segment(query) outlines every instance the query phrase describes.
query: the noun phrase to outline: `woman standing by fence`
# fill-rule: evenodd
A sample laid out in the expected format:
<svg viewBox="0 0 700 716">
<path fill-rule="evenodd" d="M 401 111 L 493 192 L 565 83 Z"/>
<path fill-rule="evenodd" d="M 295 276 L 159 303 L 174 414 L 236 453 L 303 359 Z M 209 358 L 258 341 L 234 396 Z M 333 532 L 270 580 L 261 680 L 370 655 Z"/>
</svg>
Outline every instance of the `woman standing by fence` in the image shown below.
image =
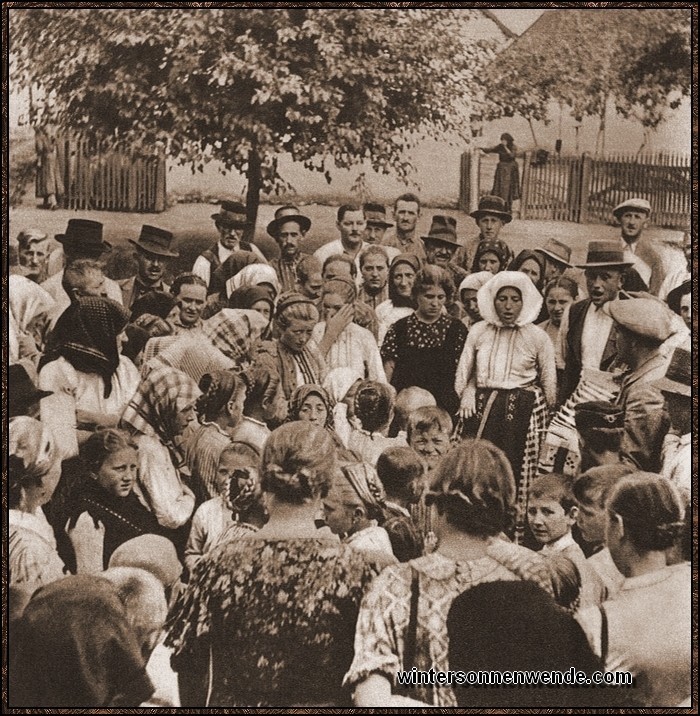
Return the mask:
<svg viewBox="0 0 700 716">
<path fill-rule="evenodd" d="M 491 194 L 503 198 L 506 203 L 507 210 L 511 211 L 513 201 L 520 199 L 520 186 L 519 171 L 516 156 L 517 150 L 512 135 L 505 133 L 500 136 L 500 143 L 494 147 L 481 149 L 486 153 L 498 153 L 499 161 L 496 170 L 493 187 Z"/>
</svg>

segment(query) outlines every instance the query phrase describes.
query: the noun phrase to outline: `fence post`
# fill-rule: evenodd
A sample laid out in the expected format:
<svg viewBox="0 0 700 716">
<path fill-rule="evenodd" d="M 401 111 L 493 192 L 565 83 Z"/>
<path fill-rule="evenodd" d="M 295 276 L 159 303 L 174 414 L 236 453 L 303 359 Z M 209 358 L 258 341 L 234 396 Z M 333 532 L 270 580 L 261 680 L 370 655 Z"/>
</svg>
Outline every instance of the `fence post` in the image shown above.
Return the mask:
<svg viewBox="0 0 700 716">
<path fill-rule="evenodd" d="M 460 177 L 459 200 L 459 209 L 464 212 L 468 212 L 469 202 L 470 174 L 471 156 L 469 152 L 465 150 L 461 155 L 460 162 Z"/>
<path fill-rule="evenodd" d="M 157 146 L 157 158 L 155 172 L 155 199 L 153 209 L 156 212 L 161 212 L 165 210 L 166 196 L 166 166 L 165 151 L 163 145 Z"/>
<path fill-rule="evenodd" d="M 589 154 L 584 152 L 581 158 L 581 174 L 580 185 L 579 202 L 577 214 L 577 223 L 586 223 L 588 219 L 588 207 L 591 185 L 591 178 L 592 160 Z"/>
<path fill-rule="evenodd" d="M 526 219 L 530 192 L 530 184 L 531 168 L 532 152 L 525 152 L 522 179 L 522 185 L 520 207 L 520 219 Z"/>
</svg>

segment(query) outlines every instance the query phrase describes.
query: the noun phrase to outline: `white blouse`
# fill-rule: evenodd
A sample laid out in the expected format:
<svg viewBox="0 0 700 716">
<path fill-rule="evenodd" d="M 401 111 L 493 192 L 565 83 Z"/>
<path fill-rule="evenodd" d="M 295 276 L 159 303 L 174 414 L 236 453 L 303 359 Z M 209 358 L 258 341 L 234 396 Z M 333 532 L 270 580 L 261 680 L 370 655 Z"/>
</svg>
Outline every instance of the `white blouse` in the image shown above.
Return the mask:
<svg viewBox="0 0 700 716">
<path fill-rule="evenodd" d="M 61 459 L 65 459 L 78 454 L 77 425 L 76 410 L 83 410 L 105 415 L 120 415 L 137 389 L 140 379 L 139 371 L 127 357 L 121 355 L 119 365 L 112 379 L 112 390 L 109 397 L 104 397 L 104 379 L 99 375 L 77 371 L 64 357 L 60 357 L 44 366 L 39 374 L 39 389 L 47 391 L 53 391 L 52 395 L 41 400 L 41 421 L 50 428 L 56 440 Z"/>
<path fill-rule="evenodd" d="M 510 389 L 520 388 L 536 383 L 543 389 L 548 406 L 554 405 L 556 398 L 556 372 L 554 348 L 548 335 L 535 325 L 529 324 L 519 327 L 498 327 L 483 321 L 474 325 L 469 333 L 457 367 L 455 389 L 460 397 L 468 386 L 479 388 Z"/>
<path fill-rule="evenodd" d="M 387 383 L 382 361 L 377 343 L 370 331 L 354 323 L 350 323 L 340 334 L 338 338 L 331 346 L 325 357 L 325 361 L 329 370 L 337 368 L 351 368 L 359 375 L 378 382 Z M 315 344 L 314 348 L 318 351 L 318 345 L 324 337 L 326 323 L 322 321 L 315 326 L 312 333 L 312 340 Z"/>
</svg>

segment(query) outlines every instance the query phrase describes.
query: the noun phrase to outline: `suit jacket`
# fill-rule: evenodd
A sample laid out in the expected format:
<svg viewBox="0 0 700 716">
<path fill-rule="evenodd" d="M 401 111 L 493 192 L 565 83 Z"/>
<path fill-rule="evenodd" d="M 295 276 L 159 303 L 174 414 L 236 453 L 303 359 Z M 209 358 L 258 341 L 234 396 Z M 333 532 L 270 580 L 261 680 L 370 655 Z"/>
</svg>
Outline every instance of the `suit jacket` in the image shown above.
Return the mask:
<svg viewBox="0 0 700 716">
<path fill-rule="evenodd" d="M 640 470 L 657 473 L 661 472 L 663 442 L 670 426 L 670 420 L 665 407 L 665 400 L 660 390 L 654 386 L 653 382 L 665 376 L 669 358 L 657 352 L 640 366 L 625 376 L 617 402 L 624 410 L 624 432 L 621 449 L 623 456 L 634 463 Z"/>
<path fill-rule="evenodd" d="M 559 394 L 559 403 L 565 402 L 575 390 L 580 379 L 582 368 L 582 353 L 581 342 L 586 314 L 592 302 L 589 298 L 571 305 L 569 309 L 569 321 L 568 332 L 565 338 L 566 344 L 566 357 Z M 609 370 L 617 356 L 617 332 L 616 325 L 614 321 L 612 326 L 599 368 L 603 370 Z"/>
<path fill-rule="evenodd" d="M 122 291 L 123 303 L 124 307 L 130 310 L 136 298 L 134 289 L 136 276 L 117 281 Z M 160 291 L 168 293 L 170 292 L 170 286 L 162 281 L 159 285 L 148 289 L 149 290 Z"/>
</svg>

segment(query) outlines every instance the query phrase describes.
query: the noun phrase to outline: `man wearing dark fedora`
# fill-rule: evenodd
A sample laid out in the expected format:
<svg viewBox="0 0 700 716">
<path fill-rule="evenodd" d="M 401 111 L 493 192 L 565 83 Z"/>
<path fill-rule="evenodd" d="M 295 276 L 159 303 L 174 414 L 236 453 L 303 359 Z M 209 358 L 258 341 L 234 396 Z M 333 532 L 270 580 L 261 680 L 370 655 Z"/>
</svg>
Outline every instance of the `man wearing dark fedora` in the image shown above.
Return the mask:
<svg viewBox="0 0 700 716">
<path fill-rule="evenodd" d="M 669 431 L 664 439 L 662 458 L 661 474 L 666 477 L 678 487 L 684 497 L 690 500 L 692 481 L 692 435 L 691 428 L 692 406 L 692 376 L 690 351 L 681 347 L 676 347 L 672 355 L 664 377 L 655 382 L 655 387 L 659 389 L 664 397 L 671 424 Z"/>
<path fill-rule="evenodd" d="M 512 221 L 512 214 L 508 209 L 505 200 L 498 196 L 492 195 L 486 195 L 480 198 L 477 210 L 469 214 L 475 220 L 479 229 L 479 236 L 469 241 L 468 245 L 459 252 L 454 261 L 466 271 L 470 272 L 479 243 L 483 241 L 495 241 L 499 239 L 499 235 L 504 225 Z M 506 264 L 510 263 L 514 255 L 510 249 Z"/>
<path fill-rule="evenodd" d="M 128 239 L 135 248 L 134 257 L 138 266 L 137 273 L 132 277 L 119 281 L 123 296 L 123 304 L 128 310 L 143 294 L 154 291 L 168 293 L 171 287 L 164 282 L 164 275 L 170 259 L 179 257 L 179 253 L 172 248 L 173 240 L 173 234 L 166 230 L 148 225 L 143 225 L 138 240 Z"/>
<path fill-rule="evenodd" d="M 90 259 L 101 261 L 106 254 L 110 252 L 112 248 L 110 244 L 103 240 L 103 224 L 95 221 L 82 219 L 70 219 L 65 233 L 56 235 L 55 239 L 62 245 L 66 267 L 79 259 Z M 41 286 L 53 297 L 57 304 L 66 307 L 70 304 L 70 299 L 63 288 L 64 268 L 47 279 Z M 121 304 L 122 300 L 122 291 L 117 281 L 104 277 L 104 289 L 107 297 Z"/>
<path fill-rule="evenodd" d="M 250 226 L 246 209 L 241 202 L 221 201 L 219 212 L 211 215 L 219 235 L 219 241 L 214 245 L 201 253 L 193 265 L 192 272 L 202 278 L 209 287 L 212 273 L 217 268 L 235 251 L 247 251 L 255 253 L 260 263 L 267 263 L 266 259 L 258 247 L 252 243 L 243 240 L 245 232 Z"/>
<path fill-rule="evenodd" d="M 562 318 L 559 336 L 559 349 L 564 365 L 559 398 L 560 403 L 565 402 L 577 387 L 584 367 L 607 371 L 612 369 L 617 353 L 616 343 L 617 333 L 613 319 L 602 309 L 605 304 L 620 297 L 623 286 L 624 273 L 631 265 L 618 243 L 614 241 L 589 241 L 586 263 L 579 266 L 585 273 L 588 298 L 574 303 L 567 308 Z"/>
<path fill-rule="evenodd" d="M 297 290 L 297 278 L 296 269 L 303 256 L 300 246 L 311 226 L 311 220 L 300 213 L 299 209 L 293 205 L 285 205 L 276 210 L 274 220 L 267 225 L 267 234 L 274 238 L 280 250 L 280 257 L 269 262 L 277 273 L 283 292 L 293 291 Z"/>
<path fill-rule="evenodd" d="M 456 220 L 450 216 L 442 215 L 434 215 L 432 221 L 431 226 L 427 236 L 420 236 L 425 245 L 426 263 L 438 266 L 449 271 L 457 288 L 468 273 L 454 264 L 452 260 L 461 245 L 457 238 L 456 227 Z"/>
</svg>

